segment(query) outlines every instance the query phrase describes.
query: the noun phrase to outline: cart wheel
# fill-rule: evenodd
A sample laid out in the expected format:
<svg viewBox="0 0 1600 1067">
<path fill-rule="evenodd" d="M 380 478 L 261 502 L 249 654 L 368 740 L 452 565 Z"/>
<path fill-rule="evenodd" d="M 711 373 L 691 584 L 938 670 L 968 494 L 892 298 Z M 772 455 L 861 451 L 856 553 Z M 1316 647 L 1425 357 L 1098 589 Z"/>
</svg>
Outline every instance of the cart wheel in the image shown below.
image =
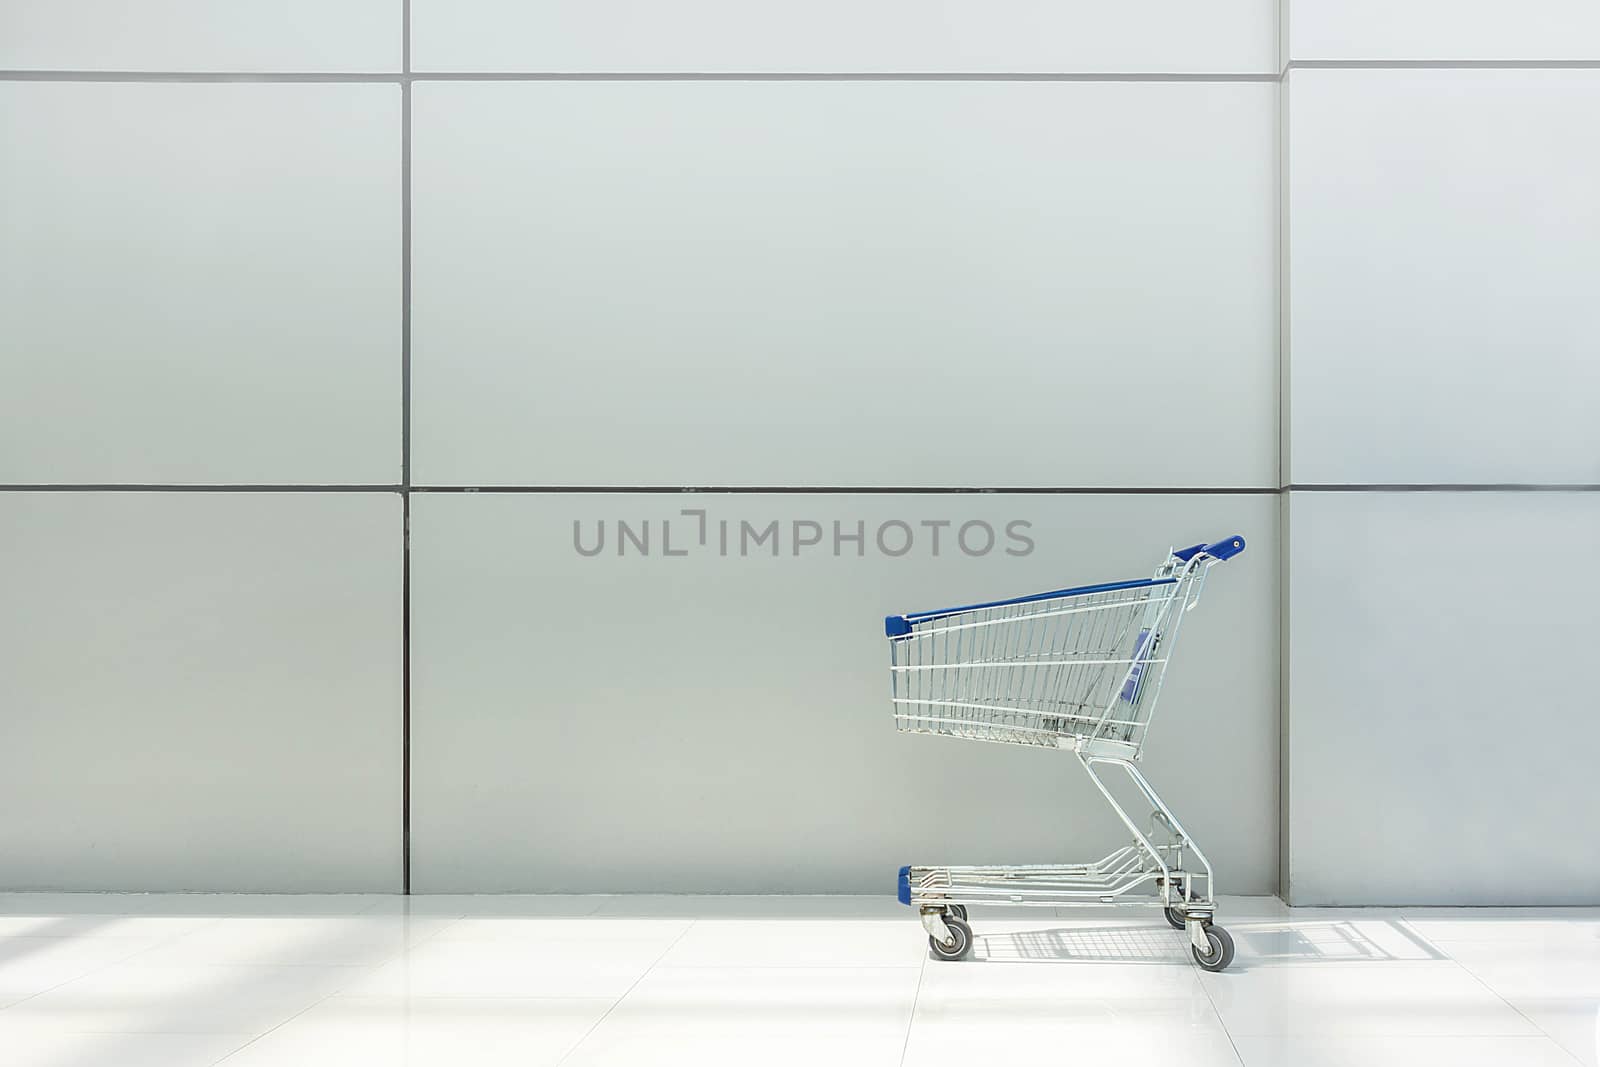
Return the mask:
<svg viewBox="0 0 1600 1067">
<path fill-rule="evenodd" d="M 947 906 L 947 913 L 956 917 L 964 922 L 968 921 L 969 917 L 967 907 L 961 904 L 951 904 Z"/>
<path fill-rule="evenodd" d="M 972 946 L 972 932 L 970 927 L 965 921 L 947 913 L 942 919 L 954 938 L 951 943 L 942 943 L 930 935 L 929 942 L 932 952 L 940 959 L 950 961 L 961 960 L 969 954 Z"/>
<path fill-rule="evenodd" d="M 1164 914 L 1167 922 L 1175 929 L 1186 929 L 1186 921 L 1182 909 L 1175 907 L 1164 907 Z M 1172 889 L 1181 896 L 1185 887 L 1181 880 L 1174 878 L 1172 882 Z"/>
<path fill-rule="evenodd" d="M 1194 958 L 1201 968 L 1214 972 L 1223 971 L 1234 959 L 1234 945 L 1233 940 L 1226 930 L 1219 926 L 1207 925 L 1205 929 L 1211 952 L 1203 954 L 1198 947 L 1191 946 Z"/>
</svg>

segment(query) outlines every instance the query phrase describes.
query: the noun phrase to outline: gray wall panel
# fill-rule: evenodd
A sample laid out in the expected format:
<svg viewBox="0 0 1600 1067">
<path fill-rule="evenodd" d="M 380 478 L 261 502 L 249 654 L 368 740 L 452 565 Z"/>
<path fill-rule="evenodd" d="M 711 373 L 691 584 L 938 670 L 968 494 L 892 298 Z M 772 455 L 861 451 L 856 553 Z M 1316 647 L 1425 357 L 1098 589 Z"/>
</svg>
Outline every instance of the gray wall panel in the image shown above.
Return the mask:
<svg viewBox="0 0 1600 1067">
<path fill-rule="evenodd" d="M 0 309 L 0 361 L 7 367 L 0 392 L 0 482 L 386 483 L 399 481 L 400 343 L 399 88 L 395 85 L 0 83 Z"/>
<path fill-rule="evenodd" d="M 0 876 L 2 890 L 397 891 L 400 887 L 401 549 L 399 500 L 387 494 L 69 493 L 0 493 L 0 693 Z"/>
<path fill-rule="evenodd" d="M 1291 60 L 1536 60 L 1600 58 L 1600 6 L 1588 0 L 1418 0 L 1283 0 Z"/>
<path fill-rule="evenodd" d="M 1589 493 L 1293 493 L 1288 641 L 1288 895 L 1294 904 L 1600 904 L 1600 860 L 1580 829 L 1594 809 L 1594 755 L 1600 740 L 1586 658 L 1600 632 L 1593 608 L 1600 586 L 1590 562 L 1600 538 L 1600 495 Z"/>
<path fill-rule="evenodd" d="M 1225 892 L 1270 892 L 1276 884 L 1277 502 L 1275 496 L 565 495 L 422 494 L 412 499 L 413 875 L 417 891 L 889 892 L 896 866 L 908 862 L 1042 862 L 1107 851 L 1123 834 L 1068 754 L 896 734 L 888 705 L 883 614 L 1149 572 L 1169 545 L 1244 533 L 1250 550 L 1217 570 L 1184 630 L 1147 748 L 1146 770 L 1216 863 Z M 906 556 L 885 558 L 870 539 L 886 520 L 1029 522 L 1036 549 L 1024 557 L 995 552 L 969 558 L 945 535 L 936 558 L 926 527 Z M 573 549 L 574 520 L 589 546 L 599 519 L 652 523 L 651 555 L 616 555 L 615 528 L 603 554 L 585 559 Z M 780 522 L 779 556 L 762 546 L 740 555 L 739 522 Z M 832 522 L 867 524 L 866 556 L 833 556 Z M 820 522 L 825 543 L 793 555 L 794 520 Z M 705 547 L 684 507 L 708 511 Z M 674 557 L 663 556 L 661 521 L 672 521 Z M 735 531 L 729 557 L 720 556 L 720 522 Z"/>
<path fill-rule="evenodd" d="M 608 82 L 417 85 L 415 92 L 415 474 L 422 484 L 1267 486 L 1276 484 L 1275 88 L 1268 84 L 876 82 Z"/>
<path fill-rule="evenodd" d="M 1162 0 L 1136 5 L 1094 3 L 1090 0 L 958 0 L 932 5 L 906 0 L 813 0 L 809 3 L 752 3 L 747 0 L 677 0 L 672 4 L 635 0 L 412 0 L 414 65 L 417 70 L 553 71 L 828 72 L 970 71 L 1263 72 L 1274 70 L 1275 0 L 1222 0 L 1204 5 Z"/>
<path fill-rule="evenodd" d="M 396 0 L 155 0 L 8 0 L 0 9 L 0 69 L 127 71 L 394 71 L 401 67 L 402 3 Z"/>
<path fill-rule="evenodd" d="M 1600 385 L 1600 318 L 1593 313 L 1593 280 L 1600 271 L 1600 210 L 1593 190 L 1600 167 L 1600 70 L 1300 70 L 1292 73 L 1289 100 L 1288 250 L 1291 480 L 1295 483 L 1600 483 L 1600 421 L 1593 416 Z"/>
</svg>

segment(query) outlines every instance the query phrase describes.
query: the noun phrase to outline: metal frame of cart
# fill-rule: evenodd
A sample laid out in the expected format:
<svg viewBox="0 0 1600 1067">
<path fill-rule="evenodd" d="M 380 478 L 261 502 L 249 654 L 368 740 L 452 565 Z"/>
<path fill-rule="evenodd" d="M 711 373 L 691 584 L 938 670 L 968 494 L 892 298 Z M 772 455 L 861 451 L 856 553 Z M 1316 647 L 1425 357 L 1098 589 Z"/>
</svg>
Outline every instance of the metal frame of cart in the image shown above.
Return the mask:
<svg viewBox="0 0 1600 1067">
<path fill-rule="evenodd" d="M 1197 604 L 1209 568 L 1244 551 L 1244 538 L 1236 537 L 1171 551 L 1152 578 L 1079 587 L 954 608 L 889 616 L 884 622 L 891 649 L 892 699 L 897 730 L 981 741 L 1070 750 L 1132 837 L 1131 843 L 1092 863 L 1012 866 L 906 866 L 899 873 L 899 900 L 918 908 L 934 954 L 942 959 L 963 959 L 973 947 L 966 906 L 996 903 L 1055 907 L 1123 904 L 1162 907 L 1170 925 L 1187 931 L 1196 963 L 1207 970 L 1224 970 L 1235 955 L 1232 937 L 1216 923 L 1213 866 L 1137 767 L 1183 618 Z M 1143 830 L 1107 787 L 1099 770 L 1107 766 L 1121 768 L 1152 809 Z M 1156 896 L 1134 894 L 1154 885 Z"/>
</svg>

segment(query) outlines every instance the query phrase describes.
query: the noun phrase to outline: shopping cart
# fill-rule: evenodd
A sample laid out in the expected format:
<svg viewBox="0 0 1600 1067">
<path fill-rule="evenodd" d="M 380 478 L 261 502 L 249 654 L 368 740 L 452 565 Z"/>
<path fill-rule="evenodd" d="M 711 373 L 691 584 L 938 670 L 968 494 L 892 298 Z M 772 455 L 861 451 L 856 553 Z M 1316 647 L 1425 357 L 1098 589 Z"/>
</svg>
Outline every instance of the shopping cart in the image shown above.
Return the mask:
<svg viewBox="0 0 1600 1067">
<path fill-rule="evenodd" d="M 1173 551 L 1150 579 L 1093 585 L 935 611 L 889 616 L 884 624 L 891 648 L 892 696 L 897 730 L 1071 751 L 1132 836 L 1133 842 L 1092 863 L 1018 866 L 907 866 L 899 871 L 898 900 L 918 908 L 936 957 L 961 960 L 973 947 L 966 906 L 990 903 L 1043 906 L 1130 904 L 1162 907 L 1171 926 L 1187 930 L 1195 961 L 1205 970 L 1222 971 L 1235 952 L 1230 934 L 1216 924 L 1212 868 L 1202 852 L 1133 762 L 1139 759 L 1183 616 L 1197 604 L 1209 568 L 1244 551 L 1244 538 L 1238 536 Z M 1152 808 L 1147 831 L 1140 828 L 1096 772 L 1102 765 L 1121 768 Z"/>
</svg>

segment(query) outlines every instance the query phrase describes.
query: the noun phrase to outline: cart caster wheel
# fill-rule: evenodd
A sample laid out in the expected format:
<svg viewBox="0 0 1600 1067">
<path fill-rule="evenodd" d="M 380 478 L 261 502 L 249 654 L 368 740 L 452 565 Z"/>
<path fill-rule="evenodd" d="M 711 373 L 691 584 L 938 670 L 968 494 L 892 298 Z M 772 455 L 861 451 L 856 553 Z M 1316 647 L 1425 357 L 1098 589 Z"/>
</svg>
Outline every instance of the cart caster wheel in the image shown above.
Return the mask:
<svg viewBox="0 0 1600 1067">
<path fill-rule="evenodd" d="M 1175 929 L 1186 929 L 1186 922 L 1183 911 L 1180 907 L 1165 907 L 1163 911 L 1167 922 Z M 1175 878 L 1172 882 L 1172 889 L 1181 896 L 1185 887 L 1182 881 Z M 1158 879 L 1158 885 L 1162 883 Z"/>
<path fill-rule="evenodd" d="M 963 922 L 967 922 L 969 918 L 967 907 L 961 904 L 949 904 L 946 910 L 947 914 L 952 915 Z"/>
<path fill-rule="evenodd" d="M 1205 930 L 1210 949 L 1209 953 L 1202 953 L 1198 947 L 1190 946 L 1196 963 L 1203 969 L 1214 972 L 1222 972 L 1234 959 L 1234 945 L 1233 940 L 1226 930 L 1219 926 L 1207 925 Z"/>
<path fill-rule="evenodd" d="M 942 918 L 953 939 L 951 943 L 942 943 L 930 935 L 929 940 L 930 947 L 935 956 L 942 960 L 953 961 L 964 959 L 971 951 L 973 937 L 971 927 L 962 919 L 948 913 Z"/>
</svg>

